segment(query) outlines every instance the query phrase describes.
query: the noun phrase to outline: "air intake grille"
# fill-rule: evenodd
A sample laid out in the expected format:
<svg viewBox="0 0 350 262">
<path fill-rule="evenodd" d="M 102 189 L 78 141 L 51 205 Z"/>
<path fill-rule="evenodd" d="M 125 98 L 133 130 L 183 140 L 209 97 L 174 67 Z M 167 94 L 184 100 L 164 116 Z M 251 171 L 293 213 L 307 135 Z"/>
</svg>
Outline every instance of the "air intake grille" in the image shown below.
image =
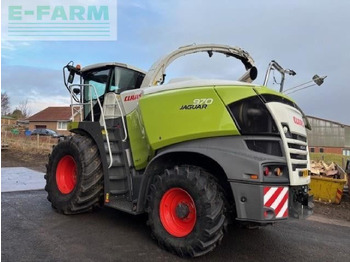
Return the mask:
<svg viewBox="0 0 350 262">
<path fill-rule="evenodd" d="M 291 160 L 293 172 L 297 169 L 303 169 L 307 168 L 307 138 L 304 136 L 297 134 L 292 133 L 290 137 L 288 138 L 287 139 L 288 143 L 289 153 Z"/>
</svg>

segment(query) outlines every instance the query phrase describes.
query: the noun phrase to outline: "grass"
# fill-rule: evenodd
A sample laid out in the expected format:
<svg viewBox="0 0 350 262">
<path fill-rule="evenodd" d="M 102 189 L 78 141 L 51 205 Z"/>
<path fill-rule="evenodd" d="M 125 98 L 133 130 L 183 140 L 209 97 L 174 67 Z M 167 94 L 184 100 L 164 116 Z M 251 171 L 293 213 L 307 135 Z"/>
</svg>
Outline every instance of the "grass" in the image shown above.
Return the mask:
<svg viewBox="0 0 350 262">
<path fill-rule="evenodd" d="M 333 162 L 337 164 L 341 167 L 345 167 L 346 163 L 347 160 L 350 159 L 350 156 L 345 156 L 337 154 L 323 153 L 310 153 L 310 159 L 313 160 L 317 161 L 322 160 L 327 163 Z"/>
</svg>

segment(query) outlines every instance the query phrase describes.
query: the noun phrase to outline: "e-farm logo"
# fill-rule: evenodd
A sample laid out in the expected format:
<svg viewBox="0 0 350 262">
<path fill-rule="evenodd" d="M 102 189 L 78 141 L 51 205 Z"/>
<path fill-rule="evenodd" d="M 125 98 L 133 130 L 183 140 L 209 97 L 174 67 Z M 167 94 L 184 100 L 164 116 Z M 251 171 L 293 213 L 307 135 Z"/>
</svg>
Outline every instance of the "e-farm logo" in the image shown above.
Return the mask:
<svg viewBox="0 0 350 262">
<path fill-rule="evenodd" d="M 89 41 L 117 40 L 117 0 L 36 0 L 32 1 L 24 0 L 4 0 L 4 7 L 2 20 L 3 28 L 3 38 L 7 40 L 52 40 L 56 41 L 65 40 L 80 40 Z"/>
</svg>

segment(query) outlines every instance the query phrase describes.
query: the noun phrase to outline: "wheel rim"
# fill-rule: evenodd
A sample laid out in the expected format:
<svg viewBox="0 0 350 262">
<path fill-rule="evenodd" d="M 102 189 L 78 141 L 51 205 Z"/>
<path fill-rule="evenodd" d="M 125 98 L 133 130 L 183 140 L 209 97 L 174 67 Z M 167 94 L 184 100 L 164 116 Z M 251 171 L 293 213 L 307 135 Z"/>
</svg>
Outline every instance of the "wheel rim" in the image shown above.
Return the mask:
<svg viewBox="0 0 350 262">
<path fill-rule="evenodd" d="M 170 234 L 176 237 L 182 237 L 186 236 L 191 233 L 196 223 L 196 209 L 195 204 L 190 194 L 186 191 L 180 188 L 172 188 L 165 192 L 160 202 L 160 219 L 166 231 Z"/>
<path fill-rule="evenodd" d="M 64 194 L 68 194 L 73 191 L 74 188 L 76 184 L 76 174 L 77 166 L 75 161 L 73 157 L 69 155 L 67 155 L 60 159 L 58 163 L 56 171 L 56 180 L 57 186 L 60 192 Z"/>
</svg>

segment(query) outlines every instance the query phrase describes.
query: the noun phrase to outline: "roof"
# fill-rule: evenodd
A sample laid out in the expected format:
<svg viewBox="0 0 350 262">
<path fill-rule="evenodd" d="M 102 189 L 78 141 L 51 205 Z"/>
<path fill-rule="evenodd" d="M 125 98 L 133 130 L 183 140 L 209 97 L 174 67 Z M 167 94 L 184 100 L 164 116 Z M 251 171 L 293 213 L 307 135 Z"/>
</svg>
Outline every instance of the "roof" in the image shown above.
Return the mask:
<svg viewBox="0 0 350 262">
<path fill-rule="evenodd" d="M 347 126 L 345 127 L 350 127 L 349 125 L 344 124 L 330 120 L 325 119 L 313 116 L 308 115 L 305 117 L 310 118 L 312 118 L 318 120 L 319 120 L 331 123 L 338 125 L 342 127 Z"/>
<path fill-rule="evenodd" d="M 110 66 L 114 66 L 126 68 L 146 74 L 146 72 L 145 71 L 140 69 L 133 66 L 122 63 L 112 62 L 107 62 L 105 63 L 100 63 L 94 64 L 87 66 L 83 67 L 81 70 L 82 73 L 86 72 L 90 70 L 97 69 L 104 67 Z"/>
<path fill-rule="evenodd" d="M 7 119 L 12 120 L 16 120 L 16 119 L 10 116 L 4 116 L 6 115 L 2 116 L 1 115 L 1 119 Z"/>
<path fill-rule="evenodd" d="M 70 107 L 49 107 L 37 113 L 26 119 L 33 122 L 34 121 L 67 121 L 71 120 L 71 116 L 72 112 Z"/>
</svg>

